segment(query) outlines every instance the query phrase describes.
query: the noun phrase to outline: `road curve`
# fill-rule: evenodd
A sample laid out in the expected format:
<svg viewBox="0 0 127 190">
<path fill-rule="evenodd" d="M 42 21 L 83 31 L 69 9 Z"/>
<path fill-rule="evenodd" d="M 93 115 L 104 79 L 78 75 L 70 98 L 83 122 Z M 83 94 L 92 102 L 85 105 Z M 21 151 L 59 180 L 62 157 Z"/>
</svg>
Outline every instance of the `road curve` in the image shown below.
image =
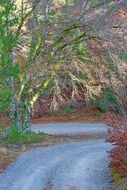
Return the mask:
<svg viewBox="0 0 127 190">
<path fill-rule="evenodd" d="M 107 132 L 107 125 L 104 123 L 98 123 L 82 122 L 51 122 L 53 123 L 37 124 L 33 124 L 32 127 L 32 131 L 37 132 L 42 132 L 42 131 L 49 134 L 64 135 L 68 135 L 85 134 L 102 134 Z"/>
<path fill-rule="evenodd" d="M 92 140 L 77 142 L 66 143 L 52 146 L 45 148 L 37 148 L 30 151 L 24 153 L 19 156 L 17 160 L 10 165 L 0 176 L 0 190 L 110 190 L 111 186 L 110 188 L 108 165 L 109 160 L 107 151 L 112 147 L 109 143 L 105 143 L 104 139 L 100 139 L 96 140 Z"/>
</svg>

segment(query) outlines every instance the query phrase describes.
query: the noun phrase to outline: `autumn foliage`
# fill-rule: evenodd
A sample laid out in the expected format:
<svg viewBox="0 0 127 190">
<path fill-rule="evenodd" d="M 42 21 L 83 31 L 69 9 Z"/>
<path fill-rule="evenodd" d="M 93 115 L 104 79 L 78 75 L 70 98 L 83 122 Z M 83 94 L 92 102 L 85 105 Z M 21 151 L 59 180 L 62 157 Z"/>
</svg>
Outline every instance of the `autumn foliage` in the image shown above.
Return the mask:
<svg viewBox="0 0 127 190">
<path fill-rule="evenodd" d="M 113 171 L 118 174 L 122 177 L 126 177 L 127 171 L 127 117 L 118 115 L 119 114 L 113 113 L 108 113 L 106 116 L 106 121 L 109 127 L 108 134 L 108 138 L 107 140 L 112 143 L 113 143 L 113 147 L 111 151 L 110 152 L 111 161 L 110 163 L 110 167 L 112 170 Z"/>
</svg>

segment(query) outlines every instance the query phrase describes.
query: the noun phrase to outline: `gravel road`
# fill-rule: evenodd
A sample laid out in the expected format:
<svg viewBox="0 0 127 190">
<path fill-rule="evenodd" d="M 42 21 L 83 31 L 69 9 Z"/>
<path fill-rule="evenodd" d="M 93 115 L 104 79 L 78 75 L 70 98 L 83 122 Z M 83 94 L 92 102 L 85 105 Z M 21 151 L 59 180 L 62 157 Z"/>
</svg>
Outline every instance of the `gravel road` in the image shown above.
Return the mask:
<svg viewBox="0 0 127 190">
<path fill-rule="evenodd" d="M 52 146 L 45 148 L 37 148 L 30 151 L 24 153 L 19 156 L 18 159 L 9 166 L 7 168 L 0 176 L 0 190 L 110 190 L 109 175 L 108 168 L 108 164 L 109 160 L 107 151 L 112 147 L 109 143 L 105 143 L 104 139 L 99 139 L 97 140 L 92 140 L 77 142 L 66 143 Z M 56 127 L 64 128 L 66 124 L 70 130 L 70 123 L 63 124 L 57 123 Z M 101 132 L 105 132 L 106 126 L 102 124 L 99 125 Z M 83 128 L 83 123 L 78 123 L 77 127 L 75 122 L 75 128 Z M 94 127 L 94 131 L 97 126 L 97 134 L 98 132 L 98 125 L 90 124 Z M 50 124 L 45 124 L 47 125 L 49 129 L 51 124 Z M 73 123 L 71 123 L 71 128 L 73 128 Z M 54 130 L 56 130 L 54 122 Z M 88 124 L 84 124 L 84 126 Z M 40 125 L 37 126 L 40 127 Z"/>
<path fill-rule="evenodd" d="M 80 122 L 56 122 L 52 123 L 38 124 L 33 124 L 32 127 L 32 131 L 38 132 L 42 132 L 42 131 L 49 134 L 63 135 L 67 135 L 84 134 L 102 134 L 107 132 L 107 127 L 105 123 L 96 123 Z"/>
</svg>

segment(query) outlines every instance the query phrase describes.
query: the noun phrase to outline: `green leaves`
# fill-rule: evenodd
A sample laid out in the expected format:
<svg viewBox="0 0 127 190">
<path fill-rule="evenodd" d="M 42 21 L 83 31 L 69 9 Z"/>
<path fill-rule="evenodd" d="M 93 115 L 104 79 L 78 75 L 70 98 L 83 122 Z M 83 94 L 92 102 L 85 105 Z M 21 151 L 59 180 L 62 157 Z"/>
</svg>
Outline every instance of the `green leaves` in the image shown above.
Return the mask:
<svg viewBox="0 0 127 190">
<path fill-rule="evenodd" d="M 12 89 L 10 89 L 6 87 L 2 87 L 4 86 L 0 87 L 0 110 L 5 111 L 7 109 L 8 109 L 9 106 L 11 102 L 12 93 Z"/>
<path fill-rule="evenodd" d="M 18 25 L 18 17 L 19 16 L 15 15 L 15 5 L 13 0 L 4 0 L 0 1 L 0 110 L 4 110 L 8 109 L 11 103 L 11 100 L 14 93 L 12 87 L 11 82 L 12 84 L 12 80 L 18 76 L 19 71 L 19 67 L 16 63 L 14 66 L 13 61 L 13 49 L 18 40 L 19 39 L 15 38 L 15 27 L 17 23 Z"/>
<path fill-rule="evenodd" d="M 122 105 L 115 93 L 115 92 L 112 88 L 111 86 L 106 86 L 104 89 L 103 93 L 101 97 L 94 97 L 96 98 L 92 100 L 93 103 L 99 111 L 103 112 L 107 110 L 108 109 L 113 108 L 115 110 L 120 113 L 122 110 Z"/>
<path fill-rule="evenodd" d="M 91 3 L 92 8 L 97 8 L 101 3 L 102 5 L 102 1 L 100 0 L 93 0 Z"/>
</svg>

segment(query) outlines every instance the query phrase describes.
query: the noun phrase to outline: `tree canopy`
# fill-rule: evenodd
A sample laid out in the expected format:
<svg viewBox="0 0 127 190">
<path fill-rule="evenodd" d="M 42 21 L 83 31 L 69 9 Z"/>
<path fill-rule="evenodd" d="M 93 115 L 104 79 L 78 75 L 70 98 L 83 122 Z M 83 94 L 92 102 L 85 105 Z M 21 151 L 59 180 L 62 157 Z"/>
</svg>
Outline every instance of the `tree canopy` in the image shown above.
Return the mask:
<svg viewBox="0 0 127 190">
<path fill-rule="evenodd" d="M 70 101 L 67 94 L 68 90 L 71 98 L 75 102 L 77 97 L 84 99 L 87 104 L 89 100 L 98 97 L 102 93 L 102 89 L 108 89 L 109 84 L 112 84 L 113 91 L 117 87 L 118 77 L 121 78 L 118 83 L 122 84 L 122 78 L 119 66 L 116 61 L 124 64 L 124 58 L 118 55 L 118 49 L 122 56 L 126 57 L 125 46 L 126 46 L 125 42 L 118 38 L 118 36 L 111 33 L 110 29 L 116 27 L 122 27 L 120 26 L 113 26 L 108 28 L 109 20 L 112 14 L 116 11 L 118 3 L 117 1 L 109 0 L 105 1 L 101 0 L 80 1 L 76 0 L 70 0 L 66 1 L 62 0 L 40 0 L 36 1 L 32 0 L 8 0 L 5 2 L 4 0 L 0 2 L 0 88 L 0 110 L 10 111 L 9 112 L 13 125 L 18 126 L 19 130 L 26 131 L 30 131 L 30 122 L 32 113 L 32 109 L 34 104 L 43 93 L 51 96 L 50 108 L 57 109 L 59 104 Z"/>
</svg>

